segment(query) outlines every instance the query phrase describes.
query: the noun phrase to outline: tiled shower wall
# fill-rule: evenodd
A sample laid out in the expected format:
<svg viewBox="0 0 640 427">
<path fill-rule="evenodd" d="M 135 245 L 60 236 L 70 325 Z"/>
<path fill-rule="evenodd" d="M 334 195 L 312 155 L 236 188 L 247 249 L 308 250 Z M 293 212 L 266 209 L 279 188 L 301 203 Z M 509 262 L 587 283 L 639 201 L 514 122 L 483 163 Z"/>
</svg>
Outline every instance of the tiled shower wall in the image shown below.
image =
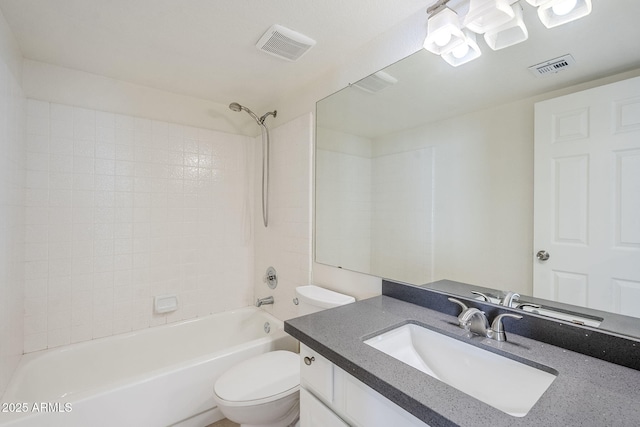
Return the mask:
<svg viewBox="0 0 640 427">
<path fill-rule="evenodd" d="M 250 303 L 253 295 L 253 245 L 249 234 L 253 188 L 249 168 L 253 166 L 253 140 L 247 137 L 33 100 L 29 100 L 27 111 L 27 144 L 25 286 L 25 352 L 69 344 L 244 306 Z M 173 313 L 160 315 L 153 313 L 153 296 L 177 293 L 180 308 Z"/>
<path fill-rule="evenodd" d="M 267 228 L 263 226 L 261 208 L 261 140 L 259 135 L 254 141 L 256 147 L 254 207 L 255 247 L 255 297 L 274 296 L 275 304 L 263 307 L 280 319 L 285 320 L 297 316 L 297 309 L 293 302 L 296 287 L 309 284 L 311 279 L 311 173 L 313 116 L 308 113 L 271 130 L 270 188 L 269 201 L 269 224 Z M 268 266 L 272 266 L 278 271 L 278 287 L 272 291 L 262 280 Z"/>
<path fill-rule="evenodd" d="M 316 173 L 317 178 L 315 192 L 316 261 L 322 263 L 357 271 L 371 271 L 372 241 L 372 141 L 367 138 L 325 128 L 317 127 L 318 145 L 315 153 Z"/>
<path fill-rule="evenodd" d="M 24 245 L 24 174 L 25 155 L 24 146 L 25 99 L 20 86 L 5 63 L 0 59 L 0 272 L 0 396 L 4 390 L 16 365 L 21 357 L 23 349 L 23 284 L 24 278 L 23 267 Z"/>
<path fill-rule="evenodd" d="M 408 283 L 426 283 L 431 276 L 432 268 L 432 189 L 433 157 L 432 148 L 396 147 L 393 138 L 376 140 L 318 127 L 319 145 L 316 151 L 316 261 L 381 277 L 392 277 Z M 408 217 L 407 212 L 414 213 Z"/>
</svg>

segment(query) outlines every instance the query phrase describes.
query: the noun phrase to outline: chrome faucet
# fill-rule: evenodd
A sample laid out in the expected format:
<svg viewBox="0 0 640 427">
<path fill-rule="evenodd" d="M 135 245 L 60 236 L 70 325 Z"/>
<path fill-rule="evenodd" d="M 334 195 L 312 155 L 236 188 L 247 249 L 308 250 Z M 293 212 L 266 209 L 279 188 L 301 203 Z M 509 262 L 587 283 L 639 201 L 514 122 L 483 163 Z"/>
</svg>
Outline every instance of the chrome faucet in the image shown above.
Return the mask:
<svg viewBox="0 0 640 427">
<path fill-rule="evenodd" d="M 520 294 L 513 292 L 509 291 L 502 300 L 501 305 L 508 307 L 512 307 L 512 305 L 515 301 L 517 303 L 520 297 Z"/>
<path fill-rule="evenodd" d="M 462 311 L 458 317 L 459 326 L 468 331 L 492 339 L 502 342 L 507 340 L 502 319 L 508 317 L 522 320 L 522 316 L 509 313 L 504 313 L 495 317 L 490 327 L 485 313 L 476 308 L 469 308 L 462 302 L 454 298 L 448 298 L 448 300 L 461 306 Z"/>
<path fill-rule="evenodd" d="M 517 293 L 509 291 L 505 296 L 501 303 L 501 305 L 512 308 L 520 309 L 524 309 L 524 307 L 530 307 L 536 309 L 542 308 L 537 304 L 525 302 L 520 303 L 519 301 L 520 295 Z"/>
<path fill-rule="evenodd" d="M 483 293 L 473 290 L 472 289 L 471 293 L 478 296 L 482 297 L 485 302 L 492 302 L 490 297 L 487 295 Z"/>
<path fill-rule="evenodd" d="M 269 297 L 262 298 L 258 298 L 255 304 L 256 307 L 261 307 L 259 306 L 265 305 L 274 304 L 274 300 L 273 296 L 267 296 Z"/>
</svg>

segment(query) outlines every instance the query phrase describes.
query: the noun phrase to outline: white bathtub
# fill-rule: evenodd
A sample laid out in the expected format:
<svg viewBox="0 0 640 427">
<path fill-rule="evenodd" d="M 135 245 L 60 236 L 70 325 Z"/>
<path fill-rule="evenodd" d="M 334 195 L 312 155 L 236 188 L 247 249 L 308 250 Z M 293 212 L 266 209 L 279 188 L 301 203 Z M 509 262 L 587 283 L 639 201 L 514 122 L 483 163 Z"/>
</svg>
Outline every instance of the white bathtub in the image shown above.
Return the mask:
<svg viewBox="0 0 640 427">
<path fill-rule="evenodd" d="M 212 395 L 215 381 L 225 370 L 243 360 L 265 352 L 278 349 L 297 350 L 297 342 L 284 332 L 282 322 L 260 309 L 249 307 L 201 318 L 25 355 L 22 359 L 3 397 L 0 415 L 0 426 L 23 427 L 126 426 L 145 427 L 179 425 L 185 427 L 205 426 L 222 418 L 220 411 L 216 408 Z M 265 322 L 270 323 L 271 333 L 264 332 Z M 15 412 L 26 409 L 26 413 Z"/>
</svg>

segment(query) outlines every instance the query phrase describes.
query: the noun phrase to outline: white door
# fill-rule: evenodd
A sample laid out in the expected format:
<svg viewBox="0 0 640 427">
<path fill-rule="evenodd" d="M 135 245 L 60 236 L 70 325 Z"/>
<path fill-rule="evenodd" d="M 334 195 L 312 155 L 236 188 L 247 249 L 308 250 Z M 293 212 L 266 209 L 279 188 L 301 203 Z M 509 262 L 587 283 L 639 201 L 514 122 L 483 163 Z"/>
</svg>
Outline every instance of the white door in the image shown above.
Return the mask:
<svg viewBox="0 0 640 427">
<path fill-rule="evenodd" d="M 534 296 L 592 308 L 640 317 L 640 77 L 537 103 L 535 107 L 534 265 Z M 535 259 L 539 251 L 546 251 L 550 257 L 546 260 Z"/>
</svg>

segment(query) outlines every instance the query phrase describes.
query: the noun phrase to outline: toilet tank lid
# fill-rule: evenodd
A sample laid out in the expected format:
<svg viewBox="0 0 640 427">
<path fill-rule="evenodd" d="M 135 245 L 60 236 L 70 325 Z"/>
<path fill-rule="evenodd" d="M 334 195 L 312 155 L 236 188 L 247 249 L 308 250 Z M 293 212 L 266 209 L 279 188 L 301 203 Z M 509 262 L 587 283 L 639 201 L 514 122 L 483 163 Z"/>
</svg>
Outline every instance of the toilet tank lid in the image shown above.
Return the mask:
<svg viewBox="0 0 640 427">
<path fill-rule="evenodd" d="M 355 298 L 351 296 L 346 295 L 326 289 L 313 285 L 308 285 L 306 286 L 301 286 L 296 288 L 296 294 L 301 302 L 323 308 L 331 308 L 355 302 Z"/>
</svg>

